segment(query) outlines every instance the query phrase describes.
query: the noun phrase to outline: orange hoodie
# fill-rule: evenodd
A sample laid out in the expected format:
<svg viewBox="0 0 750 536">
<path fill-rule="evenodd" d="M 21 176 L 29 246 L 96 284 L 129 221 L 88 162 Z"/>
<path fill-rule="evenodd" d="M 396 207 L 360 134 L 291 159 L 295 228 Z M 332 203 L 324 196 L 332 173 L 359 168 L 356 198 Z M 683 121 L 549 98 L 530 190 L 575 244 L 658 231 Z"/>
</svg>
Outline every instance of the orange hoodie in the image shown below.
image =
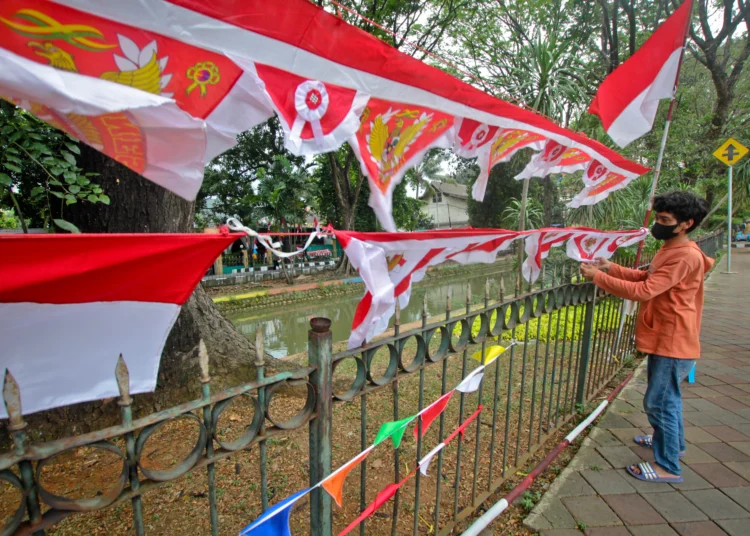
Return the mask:
<svg viewBox="0 0 750 536">
<path fill-rule="evenodd" d="M 665 245 L 657 252 L 647 272 L 626 268 L 612 263 L 608 274 L 600 271 L 595 274 L 594 283 L 610 293 L 622 298 L 642 302 L 636 324 L 636 348 L 643 353 L 675 358 L 696 359 L 700 357 L 700 344 L 699 339 L 704 299 L 704 274 L 713 266 L 714 261 L 703 253 L 695 242 L 688 241 L 673 245 Z"/>
</svg>

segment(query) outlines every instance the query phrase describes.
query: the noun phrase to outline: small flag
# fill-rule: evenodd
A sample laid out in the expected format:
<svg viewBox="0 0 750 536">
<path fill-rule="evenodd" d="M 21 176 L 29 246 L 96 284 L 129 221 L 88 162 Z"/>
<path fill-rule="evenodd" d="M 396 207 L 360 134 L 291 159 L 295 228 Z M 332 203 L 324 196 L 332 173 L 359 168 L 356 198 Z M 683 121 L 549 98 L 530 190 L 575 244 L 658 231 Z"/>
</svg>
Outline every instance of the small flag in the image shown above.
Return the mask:
<svg viewBox="0 0 750 536">
<path fill-rule="evenodd" d="M 365 519 L 370 516 L 392 497 L 393 497 L 400 487 L 415 474 L 416 468 L 407 475 L 404 479 L 397 483 L 391 484 L 378 493 L 375 500 L 369 505 L 365 509 L 356 520 L 355 520 L 344 529 L 338 536 L 344 536 L 352 530 Z"/>
<path fill-rule="evenodd" d="M 422 421 L 422 436 L 423 438 L 432 423 L 444 410 L 451 398 L 454 391 L 450 391 L 435 402 L 423 410 L 419 415 Z M 417 426 L 414 430 L 414 436 L 416 440 L 419 433 L 419 427 Z"/>
<path fill-rule="evenodd" d="M 425 456 L 419 461 L 418 465 L 421 473 L 426 477 L 428 476 L 427 471 L 433 457 L 437 455 L 447 444 L 444 442 L 439 444 L 434 448 Z"/>
<path fill-rule="evenodd" d="M 381 426 L 376 436 L 373 446 L 376 446 L 381 443 L 387 438 L 391 437 L 395 449 L 399 448 L 401 442 L 407 426 L 410 422 L 416 418 L 416 414 L 397 421 L 387 422 L 382 425 Z"/>
<path fill-rule="evenodd" d="M 467 419 L 453 432 L 446 438 L 445 443 L 447 444 L 451 441 L 460 433 L 463 438 L 465 430 L 468 425 L 475 419 L 476 419 L 483 409 L 483 406 L 480 405 L 476 411 Z"/>
<path fill-rule="evenodd" d="M 374 447 L 370 447 L 333 473 L 320 484 L 331 496 L 335 501 L 339 507 L 342 507 L 343 489 L 344 482 L 350 472 L 365 459 Z"/>
<path fill-rule="evenodd" d="M 272 506 L 252 523 L 239 532 L 239 536 L 291 536 L 289 521 L 292 506 L 301 498 L 311 490 L 308 488 L 297 493 Z"/>
<path fill-rule="evenodd" d="M 485 349 L 485 355 L 483 360 L 482 357 L 482 349 L 472 355 L 472 358 L 480 362 L 485 366 L 494 361 L 495 359 L 506 351 L 505 347 L 497 345 L 493 345 Z"/>
<path fill-rule="evenodd" d="M 473 392 L 477 390 L 480 384 L 483 377 L 484 371 L 484 366 L 481 366 L 471 372 L 456 388 L 456 390 L 464 393 L 468 393 Z"/>
</svg>

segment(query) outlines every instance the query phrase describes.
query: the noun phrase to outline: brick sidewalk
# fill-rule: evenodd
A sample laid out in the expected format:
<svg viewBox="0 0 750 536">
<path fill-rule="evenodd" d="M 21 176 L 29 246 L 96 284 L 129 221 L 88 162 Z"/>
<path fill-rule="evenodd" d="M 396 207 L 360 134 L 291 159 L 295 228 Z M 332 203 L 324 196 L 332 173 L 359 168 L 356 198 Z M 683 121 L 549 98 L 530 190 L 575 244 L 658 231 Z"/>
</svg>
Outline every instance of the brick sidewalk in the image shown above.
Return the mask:
<svg viewBox="0 0 750 536">
<path fill-rule="evenodd" d="M 633 436 L 652 432 L 641 404 L 646 387 L 645 360 L 632 380 L 586 439 L 575 457 L 527 518 L 524 524 L 546 536 L 574 536 L 583 533 L 593 536 L 712 536 L 717 535 L 750 536 L 750 251 L 734 250 L 731 267 L 739 274 L 725 275 L 726 260 L 722 261 L 707 282 L 702 332 L 702 358 L 699 362 L 695 385 L 683 384 L 683 404 L 687 450 L 682 462 L 684 482 L 676 485 L 639 482 L 626 473 L 624 467 L 642 461 L 653 461 L 652 451 L 633 444 Z"/>
</svg>

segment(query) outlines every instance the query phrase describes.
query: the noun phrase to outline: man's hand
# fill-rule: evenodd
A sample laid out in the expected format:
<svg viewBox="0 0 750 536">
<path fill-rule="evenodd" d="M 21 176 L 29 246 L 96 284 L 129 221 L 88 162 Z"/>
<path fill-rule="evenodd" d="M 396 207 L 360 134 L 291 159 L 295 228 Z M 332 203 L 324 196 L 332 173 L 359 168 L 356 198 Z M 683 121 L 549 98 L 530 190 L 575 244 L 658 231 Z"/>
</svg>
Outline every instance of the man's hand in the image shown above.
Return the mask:
<svg viewBox="0 0 750 536">
<path fill-rule="evenodd" d="M 590 264 L 582 263 L 580 266 L 580 272 L 583 277 L 587 280 L 593 280 L 594 276 L 600 270 L 594 264 Z"/>
<path fill-rule="evenodd" d="M 608 260 L 602 257 L 598 257 L 594 262 L 594 266 L 600 270 L 607 273 L 612 263 Z"/>
</svg>

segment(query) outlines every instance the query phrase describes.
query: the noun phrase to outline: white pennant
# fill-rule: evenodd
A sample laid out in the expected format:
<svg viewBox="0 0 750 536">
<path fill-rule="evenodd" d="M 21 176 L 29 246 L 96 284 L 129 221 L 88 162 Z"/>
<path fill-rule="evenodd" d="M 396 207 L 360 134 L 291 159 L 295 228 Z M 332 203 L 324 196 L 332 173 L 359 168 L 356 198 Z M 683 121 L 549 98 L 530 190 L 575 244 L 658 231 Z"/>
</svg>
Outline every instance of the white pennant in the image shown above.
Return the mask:
<svg viewBox="0 0 750 536">
<path fill-rule="evenodd" d="M 427 471 L 433 457 L 437 455 L 445 446 L 445 443 L 440 443 L 419 461 L 419 468 L 421 473 L 426 477 L 428 476 Z"/>
<path fill-rule="evenodd" d="M 485 367 L 481 366 L 476 369 L 469 374 L 456 388 L 456 390 L 464 393 L 468 393 L 476 391 L 478 389 L 483 377 Z"/>
</svg>

